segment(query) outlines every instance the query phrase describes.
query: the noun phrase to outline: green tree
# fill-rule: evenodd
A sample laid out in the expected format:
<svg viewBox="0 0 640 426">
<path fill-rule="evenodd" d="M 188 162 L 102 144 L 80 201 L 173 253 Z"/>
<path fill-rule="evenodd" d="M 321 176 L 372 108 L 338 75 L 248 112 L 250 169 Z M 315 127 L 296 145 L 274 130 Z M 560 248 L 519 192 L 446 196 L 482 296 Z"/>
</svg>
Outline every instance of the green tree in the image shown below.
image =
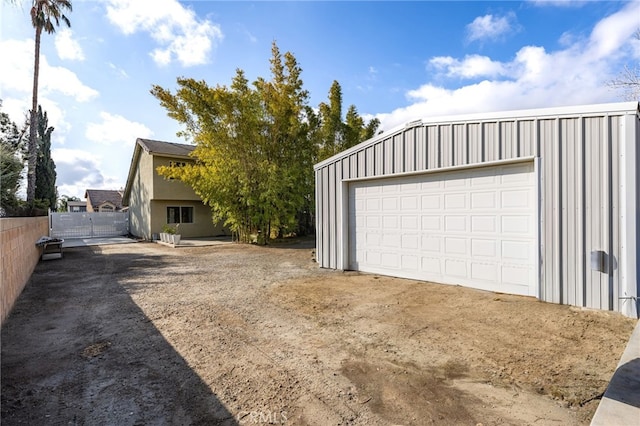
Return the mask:
<svg viewBox="0 0 640 426">
<path fill-rule="evenodd" d="M 321 160 L 330 157 L 341 151 L 344 137 L 344 125 L 342 121 L 342 90 L 340 84 L 334 80 L 329 91 L 329 102 L 319 104 L 320 127 L 321 143 L 319 149 Z"/>
<path fill-rule="evenodd" d="M 72 11 L 72 5 L 70 0 L 33 0 L 32 7 L 30 13 L 32 25 L 35 29 L 34 69 L 32 99 L 32 107 L 30 113 L 28 152 L 27 193 L 27 202 L 33 206 L 35 199 L 36 177 L 36 168 L 38 147 L 37 140 L 37 126 L 38 89 L 39 71 L 40 47 L 42 30 L 49 34 L 54 33 L 61 21 L 70 27 L 70 22 L 63 12 L 66 10 Z"/>
<path fill-rule="evenodd" d="M 313 193 L 313 148 L 307 136 L 307 128 L 303 121 L 308 101 L 308 92 L 303 89 L 302 71 L 294 56 L 288 51 L 282 56 L 275 42 L 272 46 L 271 69 L 272 77 L 270 81 L 259 78 L 254 84 L 266 112 L 265 146 L 266 160 L 269 165 L 264 180 L 264 189 L 269 196 L 264 199 L 264 206 L 266 214 L 264 227 L 260 234 L 267 236 L 271 235 L 274 228 L 280 237 L 285 233 L 295 231 L 300 232 L 298 224 L 299 212 L 308 210 L 307 195 Z"/>
<path fill-rule="evenodd" d="M 36 171 L 35 199 L 40 201 L 49 208 L 55 209 L 57 200 L 56 179 L 57 176 L 55 163 L 51 157 L 51 135 L 55 128 L 48 126 L 48 120 L 47 113 L 42 111 L 42 107 L 38 106 L 38 118 L 37 122 L 38 126 L 37 132 L 38 148 Z"/>
<path fill-rule="evenodd" d="M 168 111 L 168 115 L 184 125 L 183 135 L 197 143 L 192 155 L 197 159 L 195 164 L 179 168 L 161 167 L 158 171 L 166 177 L 177 178 L 188 184 L 211 207 L 214 222 L 225 221 L 241 242 L 249 242 L 255 239 L 260 243 L 267 243 L 270 238 L 297 230 L 297 219 L 301 212 L 309 208 L 308 202 L 313 192 L 313 146 L 306 134 L 308 127 L 304 122 L 308 94 L 303 88 L 300 69 L 294 56 L 288 52 L 282 55 L 274 42 L 272 49 L 270 80 L 258 78 L 251 86 L 240 68 L 229 86 L 208 86 L 206 82 L 179 78 L 176 94 L 154 85 L 151 92 Z"/>
<path fill-rule="evenodd" d="M 22 172 L 24 165 L 22 150 L 23 146 L 22 140 L 26 130 L 19 130 L 17 125 L 9 118 L 8 114 L 0 111 L 0 212 L 6 214 L 16 208 L 19 204 L 18 193 L 22 178 Z"/>
<path fill-rule="evenodd" d="M 80 198 L 74 196 L 62 195 L 58 200 L 57 206 L 56 210 L 59 212 L 67 212 L 68 210 L 68 202 L 73 201 L 81 201 Z"/>
<path fill-rule="evenodd" d="M 318 144 L 319 161 L 323 160 L 332 156 L 361 142 L 374 136 L 379 127 L 380 123 L 377 118 L 371 119 L 366 125 L 363 118 L 357 113 L 357 109 L 353 104 L 349 107 L 344 122 L 342 116 L 342 90 L 340 84 L 334 80 L 329 92 L 329 103 L 320 103 L 319 107 L 317 135 L 316 143 Z"/>
</svg>

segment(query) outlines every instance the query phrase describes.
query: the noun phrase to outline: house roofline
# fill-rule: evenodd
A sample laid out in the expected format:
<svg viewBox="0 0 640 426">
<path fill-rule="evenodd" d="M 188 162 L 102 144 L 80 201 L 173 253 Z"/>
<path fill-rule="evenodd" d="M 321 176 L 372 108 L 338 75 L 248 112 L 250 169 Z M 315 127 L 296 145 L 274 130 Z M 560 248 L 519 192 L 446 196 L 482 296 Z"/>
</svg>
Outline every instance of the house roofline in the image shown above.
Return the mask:
<svg viewBox="0 0 640 426">
<path fill-rule="evenodd" d="M 153 156 L 184 159 L 194 159 L 190 155 L 172 154 L 160 151 L 154 151 L 150 149 L 145 142 L 159 142 L 176 146 L 194 147 L 192 145 L 182 144 L 171 142 L 156 140 L 141 138 L 137 138 L 128 173 L 125 187 L 122 196 L 122 202 L 123 206 L 129 206 L 131 192 L 136 169 L 137 169 L 141 154 L 143 150 L 147 153 Z"/>
</svg>

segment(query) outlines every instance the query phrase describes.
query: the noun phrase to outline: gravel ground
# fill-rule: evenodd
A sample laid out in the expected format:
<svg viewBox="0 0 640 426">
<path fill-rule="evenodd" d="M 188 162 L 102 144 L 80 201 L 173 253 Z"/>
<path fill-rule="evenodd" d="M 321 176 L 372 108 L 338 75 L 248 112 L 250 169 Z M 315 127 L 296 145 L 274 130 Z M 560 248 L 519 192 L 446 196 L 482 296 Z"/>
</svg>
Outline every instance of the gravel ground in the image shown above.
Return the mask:
<svg viewBox="0 0 640 426">
<path fill-rule="evenodd" d="M 381 276 L 319 269 L 314 261 L 313 240 L 264 247 L 236 245 L 174 249 L 153 242 L 67 249 L 64 259 L 40 263 L 2 330 L 1 411 L 3 424 L 79 424 L 289 424 L 293 425 L 552 424 L 588 424 L 636 322 L 617 314 L 549 304 L 527 298 Z"/>
</svg>

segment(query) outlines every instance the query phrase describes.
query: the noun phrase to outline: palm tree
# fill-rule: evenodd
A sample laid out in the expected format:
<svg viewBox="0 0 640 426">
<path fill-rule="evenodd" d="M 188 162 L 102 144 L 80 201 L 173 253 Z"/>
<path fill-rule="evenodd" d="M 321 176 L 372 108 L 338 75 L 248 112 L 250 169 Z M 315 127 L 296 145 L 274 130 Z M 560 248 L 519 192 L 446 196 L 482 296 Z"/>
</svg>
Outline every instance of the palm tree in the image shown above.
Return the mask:
<svg viewBox="0 0 640 426">
<path fill-rule="evenodd" d="M 35 29 L 35 48 L 34 71 L 32 102 L 32 107 L 30 113 L 30 123 L 28 149 L 27 198 L 27 202 L 32 205 L 35 200 L 35 187 L 36 177 L 35 173 L 37 157 L 37 143 L 36 139 L 37 131 L 38 82 L 39 75 L 40 43 L 41 35 L 43 30 L 49 34 L 54 33 L 61 21 L 70 27 L 70 22 L 63 12 L 65 9 L 72 12 L 72 5 L 70 0 L 33 0 L 32 7 L 30 12 L 32 24 Z"/>
</svg>

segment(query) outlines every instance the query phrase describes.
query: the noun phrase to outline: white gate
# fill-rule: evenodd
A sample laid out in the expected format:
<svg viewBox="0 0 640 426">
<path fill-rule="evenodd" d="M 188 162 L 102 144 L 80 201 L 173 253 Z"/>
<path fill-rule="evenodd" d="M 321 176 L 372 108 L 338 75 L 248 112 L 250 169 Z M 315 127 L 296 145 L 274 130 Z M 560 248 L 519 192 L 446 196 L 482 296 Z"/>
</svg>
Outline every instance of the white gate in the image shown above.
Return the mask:
<svg viewBox="0 0 640 426">
<path fill-rule="evenodd" d="M 129 234 L 129 216 L 128 212 L 92 212 L 88 213 L 50 213 L 49 217 L 50 223 L 50 236 L 57 238 L 68 238 L 66 239 L 121 236 Z"/>
</svg>

